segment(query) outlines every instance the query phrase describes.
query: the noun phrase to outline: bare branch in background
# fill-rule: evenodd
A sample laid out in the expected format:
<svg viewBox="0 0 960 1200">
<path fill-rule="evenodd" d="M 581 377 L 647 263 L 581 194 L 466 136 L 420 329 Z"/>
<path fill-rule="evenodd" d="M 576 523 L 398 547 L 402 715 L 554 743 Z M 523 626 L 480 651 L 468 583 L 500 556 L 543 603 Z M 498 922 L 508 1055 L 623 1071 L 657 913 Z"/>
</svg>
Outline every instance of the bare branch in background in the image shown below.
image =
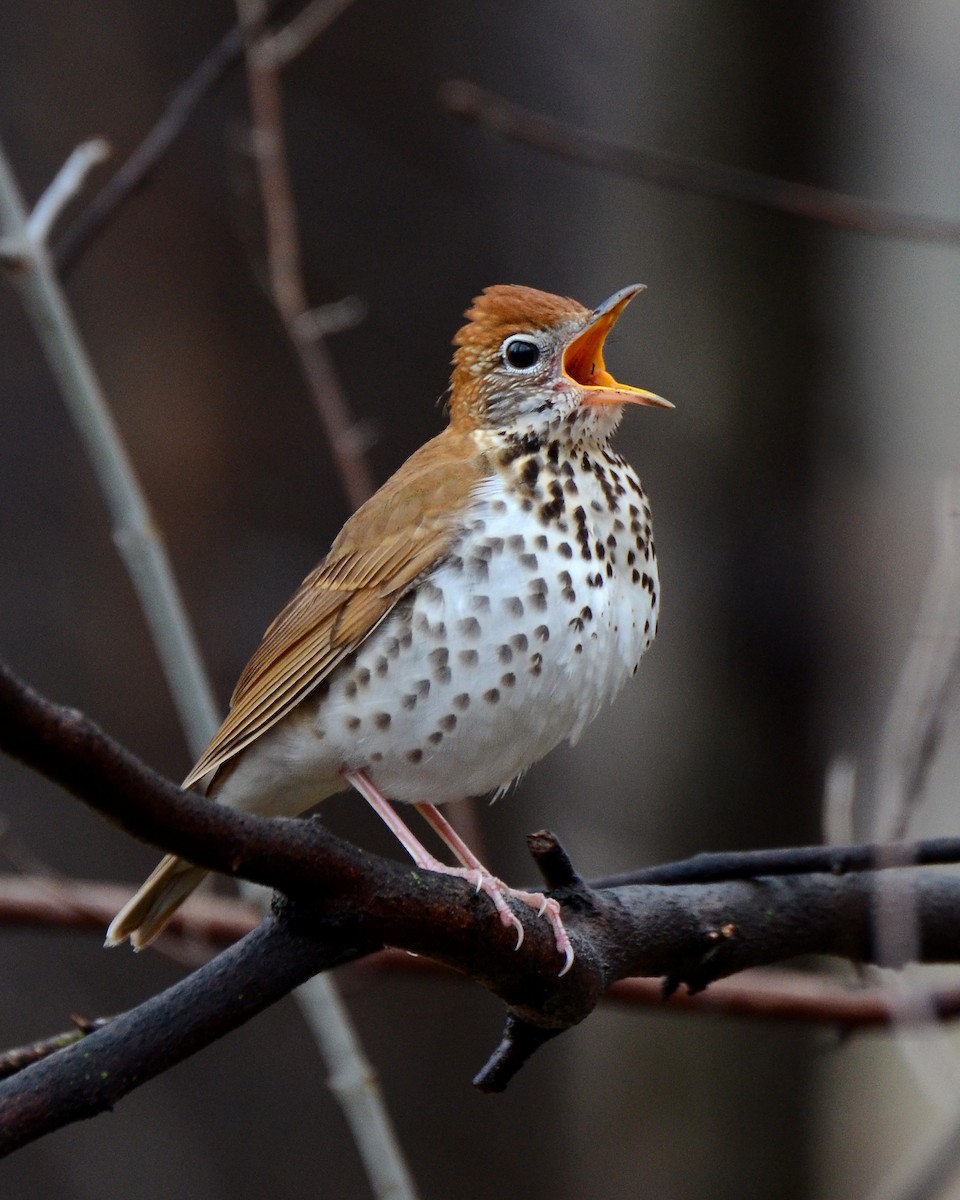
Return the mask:
<svg viewBox="0 0 960 1200">
<path fill-rule="evenodd" d="M 104 393 L 54 271 L 46 245 L 31 235 L 30 219 L 9 162 L 0 145 L 0 218 L 9 277 L 21 298 L 59 386 L 76 431 L 94 471 L 113 524 L 115 542 L 129 574 L 147 622 L 183 728 L 192 751 L 198 756 L 219 724 L 214 698 L 162 539 L 110 411 Z"/>
<path fill-rule="evenodd" d="M 883 839 L 902 839 L 906 834 L 910 820 L 923 794 L 929 772 L 939 749 L 946 720 L 952 708 L 960 681 L 960 477 L 952 476 L 943 481 L 935 508 L 935 551 L 918 614 L 915 630 L 890 706 L 882 737 L 877 776 L 877 813 L 874 826 L 875 835 Z"/>
<path fill-rule="evenodd" d="M 452 112 L 506 138 L 580 164 L 643 181 L 653 185 L 764 208 L 854 232 L 939 244 L 960 246 L 960 221 L 902 213 L 892 207 L 838 192 L 770 177 L 761 173 L 646 148 L 588 131 L 532 111 L 466 81 L 448 81 L 441 89 L 440 100 Z"/>
<path fill-rule="evenodd" d="M 272 297 L 300 361 L 301 369 L 327 437 L 342 486 L 352 509 L 358 508 L 374 491 L 374 478 L 365 457 L 366 437 L 350 410 L 325 343 L 305 316 L 310 310 L 302 271 L 297 216 L 287 162 L 281 88 L 276 54 L 271 51 L 276 35 L 250 41 L 246 62 L 251 120 L 251 146 L 258 173 L 264 221 L 267 261 Z M 237 0 L 244 25 L 263 21 L 263 0 Z M 324 28 L 348 6 L 342 2 L 318 6 L 326 18 L 316 29 Z"/>
<path fill-rule="evenodd" d="M 27 224 L 27 232 L 29 239 L 38 244 L 46 244 L 55 222 L 69 202 L 80 193 L 91 170 L 97 165 L 107 160 L 113 151 L 106 139 L 93 139 L 76 147 L 36 204 Z"/>
</svg>

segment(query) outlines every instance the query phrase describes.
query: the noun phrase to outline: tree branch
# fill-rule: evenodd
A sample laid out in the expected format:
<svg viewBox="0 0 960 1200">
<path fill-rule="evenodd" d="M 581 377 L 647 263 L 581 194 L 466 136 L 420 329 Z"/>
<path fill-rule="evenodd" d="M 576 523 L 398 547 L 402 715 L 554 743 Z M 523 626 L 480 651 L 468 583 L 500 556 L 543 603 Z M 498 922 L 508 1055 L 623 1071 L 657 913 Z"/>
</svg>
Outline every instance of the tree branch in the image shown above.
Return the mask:
<svg viewBox="0 0 960 1200">
<path fill-rule="evenodd" d="M 252 1013 L 314 972 L 386 944 L 421 954 L 459 970 L 507 1002 L 510 1024 L 498 1054 L 478 1080 L 486 1090 L 500 1090 L 537 1044 L 582 1020 L 614 982 L 631 976 L 666 977 L 665 995 L 685 984 L 692 992 L 735 972 L 805 954 L 829 954 L 892 965 L 875 944 L 873 913 L 880 878 L 865 872 L 840 876 L 824 873 L 665 886 L 653 884 L 592 888 L 582 883 L 546 834 L 537 835 L 538 858 L 570 883 L 554 891 L 576 950 L 574 968 L 561 979 L 549 928 L 527 909 L 519 914 L 527 934 L 522 951 L 466 883 L 367 853 L 331 835 L 318 821 L 254 817 L 187 793 L 155 774 L 78 713 L 44 701 L 5 669 L 0 671 L 0 748 L 54 780 L 126 831 L 207 867 L 278 888 L 292 898 L 281 915 L 228 951 L 226 971 L 240 971 L 233 986 L 270 974 L 269 996 L 242 1012 Z M 64 1121 L 115 1101 L 118 1087 L 131 1087 L 161 1068 L 156 1047 L 123 1024 L 125 1051 L 97 1032 L 82 1042 L 88 1077 L 107 1072 L 103 1090 L 88 1082 L 79 1101 L 73 1083 L 65 1083 Z M 890 887 L 913 890 L 919 925 L 917 959 L 937 963 L 960 960 L 960 879 L 918 871 L 886 871 Z M 239 1023 L 232 1010 L 199 1025 L 179 1004 L 200 1005 L 205 985 L 177 993 L 171 1007 L 149 1008 L 151 1022 L 162 1014 L 173 1062 Z M 5 1101 L 19 1105 L 19 1087 L 34 1088 L 32 1072 L 44 1069 L 43 1094 L 61 1096 L 55 1064 L 68 1050 L 22 1072 L 0 1090 L 0 1125 Z M 303 961 L 274 973 L 273 954 L 285 963 L 295 943 L 303 950 Z M 215 984 L 222 954 L 200 976 Z M 126 1054 L 119 1083 L 113 1053 Z M 98 1056 L 100 1044 L 111 1047 L 103 1067 Z"/>
<path fill-rule="evenodd" d="M 757 172 L 647 148 L 610 138 L 532 111 L 464 80 L 446 82 L 440 93 L 441 102 L 454 113 L 504 137 L 564 159 L 661 186 L 764 208 L 856 232 L 938 244 L 960 245 L 960 221 L 903 213 L 889 206 L 834 191 L 770 177 Z"/>
</svg>

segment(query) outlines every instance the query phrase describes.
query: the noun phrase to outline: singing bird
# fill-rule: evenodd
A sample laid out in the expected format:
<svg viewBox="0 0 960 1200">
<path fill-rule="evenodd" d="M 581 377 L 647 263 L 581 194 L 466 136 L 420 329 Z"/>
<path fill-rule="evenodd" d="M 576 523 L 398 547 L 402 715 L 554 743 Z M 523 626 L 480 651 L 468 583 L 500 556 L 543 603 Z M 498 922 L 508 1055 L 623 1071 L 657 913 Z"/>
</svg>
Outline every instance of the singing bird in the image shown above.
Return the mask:
<svg viewBox="0 0 960 1200">
<path fill-rule="evenodd" d="M 550 921 L 565 972 L 574 959 L 556 900 L 510 889 L 485 868 L 434 806 L 469 796 L 506 791 L 513 781 L 566 737 L 573 743 L 634 672 L 658 630 L 659 582 L 648 500 L 634 471 L 609 444 L 626 404 L 673 407 L 648 391 L 617 383 L 603 365 L 604 339 L 641 286 L 625 287 L 594 309 L 525 286 L 488 287 L 474 302 L 454 340 L 448 427 L 420 449 L 349 519 L 326 556 L 271 624 L 235 687 L 229 715 L 183 784 L 236 809 L 268 815 L 297 815 L 351 785 L 371 804 L 420 867 L 468 878 L 489 897 L 503 923 L 524 933 L 509 901 L 533 906 Z M 168 855 L 111 923 L 106 944 L 148 945 L 207 872 L 187 861 Z M 390 801 L 413 804 L 462 864 L 453 868 L 437 860 L 405 825 Z"/>
</svg>

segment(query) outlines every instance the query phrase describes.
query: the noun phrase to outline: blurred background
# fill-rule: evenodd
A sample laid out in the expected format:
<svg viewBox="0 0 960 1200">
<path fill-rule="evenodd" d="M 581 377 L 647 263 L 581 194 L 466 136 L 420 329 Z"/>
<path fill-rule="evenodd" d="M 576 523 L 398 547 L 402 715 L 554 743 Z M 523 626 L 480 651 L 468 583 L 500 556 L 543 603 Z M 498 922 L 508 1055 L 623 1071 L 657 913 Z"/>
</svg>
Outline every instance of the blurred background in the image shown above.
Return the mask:
<svg viewBox="0 0 960 1200">
<path fill-rule="evenodd" d="M 957 250 L 862 235 L 596 171 L 465 124 L 437 100 L 444 82 L 465 78 L 532 109 L 627 142 L 853 193 L 916 213 L 957 217 L 960 9 L 945 0 L 790 5 L 710 2 L 358 0 L 283 73 L 287 135 L 310 304 L 359 297 L 366 319 L 328 343 L 379 483 L 440 426 L 452 336 L 471 297 L 490 282 L 526 283 L 593 304 L 633 280 L 649 286 L 618 328 L 606 359 L 617 376 L 672 399 L 675 413 L 629 412 L 618 441 L 652 495 L 663 586 L 661 633 L 634 683 L 573 750 L 558 750 L 502 805 L 477 807 L 489 865 L 515 884 L 533 879 L 523 834 L 549 825 L 588 878 L 701 851 L 819 841 L 825 768 L 842 752 L 860 763 L 856 833 L 870 832 L 871 763 L 930 557 L 935 483 L 957 467 L 960 436 Z M 608 1008 L 539 1053 L 503 1098 L 478 1096 L 468 1082 L 500 1037 L 500 1004 L 467 984 L 384 978 L 348 997 L 424 1197 L 846 1198 L 862 1196 L 921 1151 L 951 1117 L 958 1093 L 928 1088 L 880 1034 L 839 1040 L 802 1029 Z M 166 540 L 222 704 L 273 613 L 326 549 L 351 511 L 268 287 L 242 65 L 201 106 L 171 156 L 70 272 L 68 295 Z M 114 547 L 100 495 L 29 325 L 10 287 L 0 280 L 0 654 L 43 693 L 80 708 L 158 769 L 180 779 L 191 762 L 137 603 Z M 5 1196 L 162 1198 L 365 1197 L 368 1185 L 301 1018 L 290 1001 L 124 1100 L 114 1113 L 47 1138 L 2 1165 Z M 154 122 L 173 91 L 237 17 L 230 3 L 13 1 L 0 6 L 0 135 L 32 202 L 79 140 L 105 135 L 122 161 Z M 69 1013 L 115 1013 L 179 977 L 184 969 L 158 955 L 102 954 L 97 936 L 1 931 L 0 1046 L 15 1045 L 66 1027 Z M 7 837 L 70 876 L 138 882 L 156 860 L 48 784 L 0 761 L 0 814 Z M 916 832 L 956 833 L 955 737 Z M 363 805 L 348 796 L 327 802 L 323 815 L 340 834 L 395 852 Z"/>
</svg>

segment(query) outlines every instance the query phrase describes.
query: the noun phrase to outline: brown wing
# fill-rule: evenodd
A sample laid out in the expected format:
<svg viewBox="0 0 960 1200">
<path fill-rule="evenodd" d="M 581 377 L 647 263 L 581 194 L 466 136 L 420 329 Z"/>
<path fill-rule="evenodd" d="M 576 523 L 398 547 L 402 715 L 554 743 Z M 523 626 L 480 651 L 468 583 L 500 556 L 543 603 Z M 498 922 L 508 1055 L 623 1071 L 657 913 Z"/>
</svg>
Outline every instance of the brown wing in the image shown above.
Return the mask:
<svg viewBox="0 0 960 1200">
<path fill-rule="evenodd" d="M 364 641 L 423 572 L 442 560 L 461 530 L 463 514 L 471 493 L 485 473 L 485 461 L 470 435 L 449 429 L 423 447 L 347 522 L 325 559 L 306 579 L 269 628 L 240 678 L 232 697 L 230 713 L 183 784 L 188 788 L 243 749 L 284 716 Z"/>
</svg>

